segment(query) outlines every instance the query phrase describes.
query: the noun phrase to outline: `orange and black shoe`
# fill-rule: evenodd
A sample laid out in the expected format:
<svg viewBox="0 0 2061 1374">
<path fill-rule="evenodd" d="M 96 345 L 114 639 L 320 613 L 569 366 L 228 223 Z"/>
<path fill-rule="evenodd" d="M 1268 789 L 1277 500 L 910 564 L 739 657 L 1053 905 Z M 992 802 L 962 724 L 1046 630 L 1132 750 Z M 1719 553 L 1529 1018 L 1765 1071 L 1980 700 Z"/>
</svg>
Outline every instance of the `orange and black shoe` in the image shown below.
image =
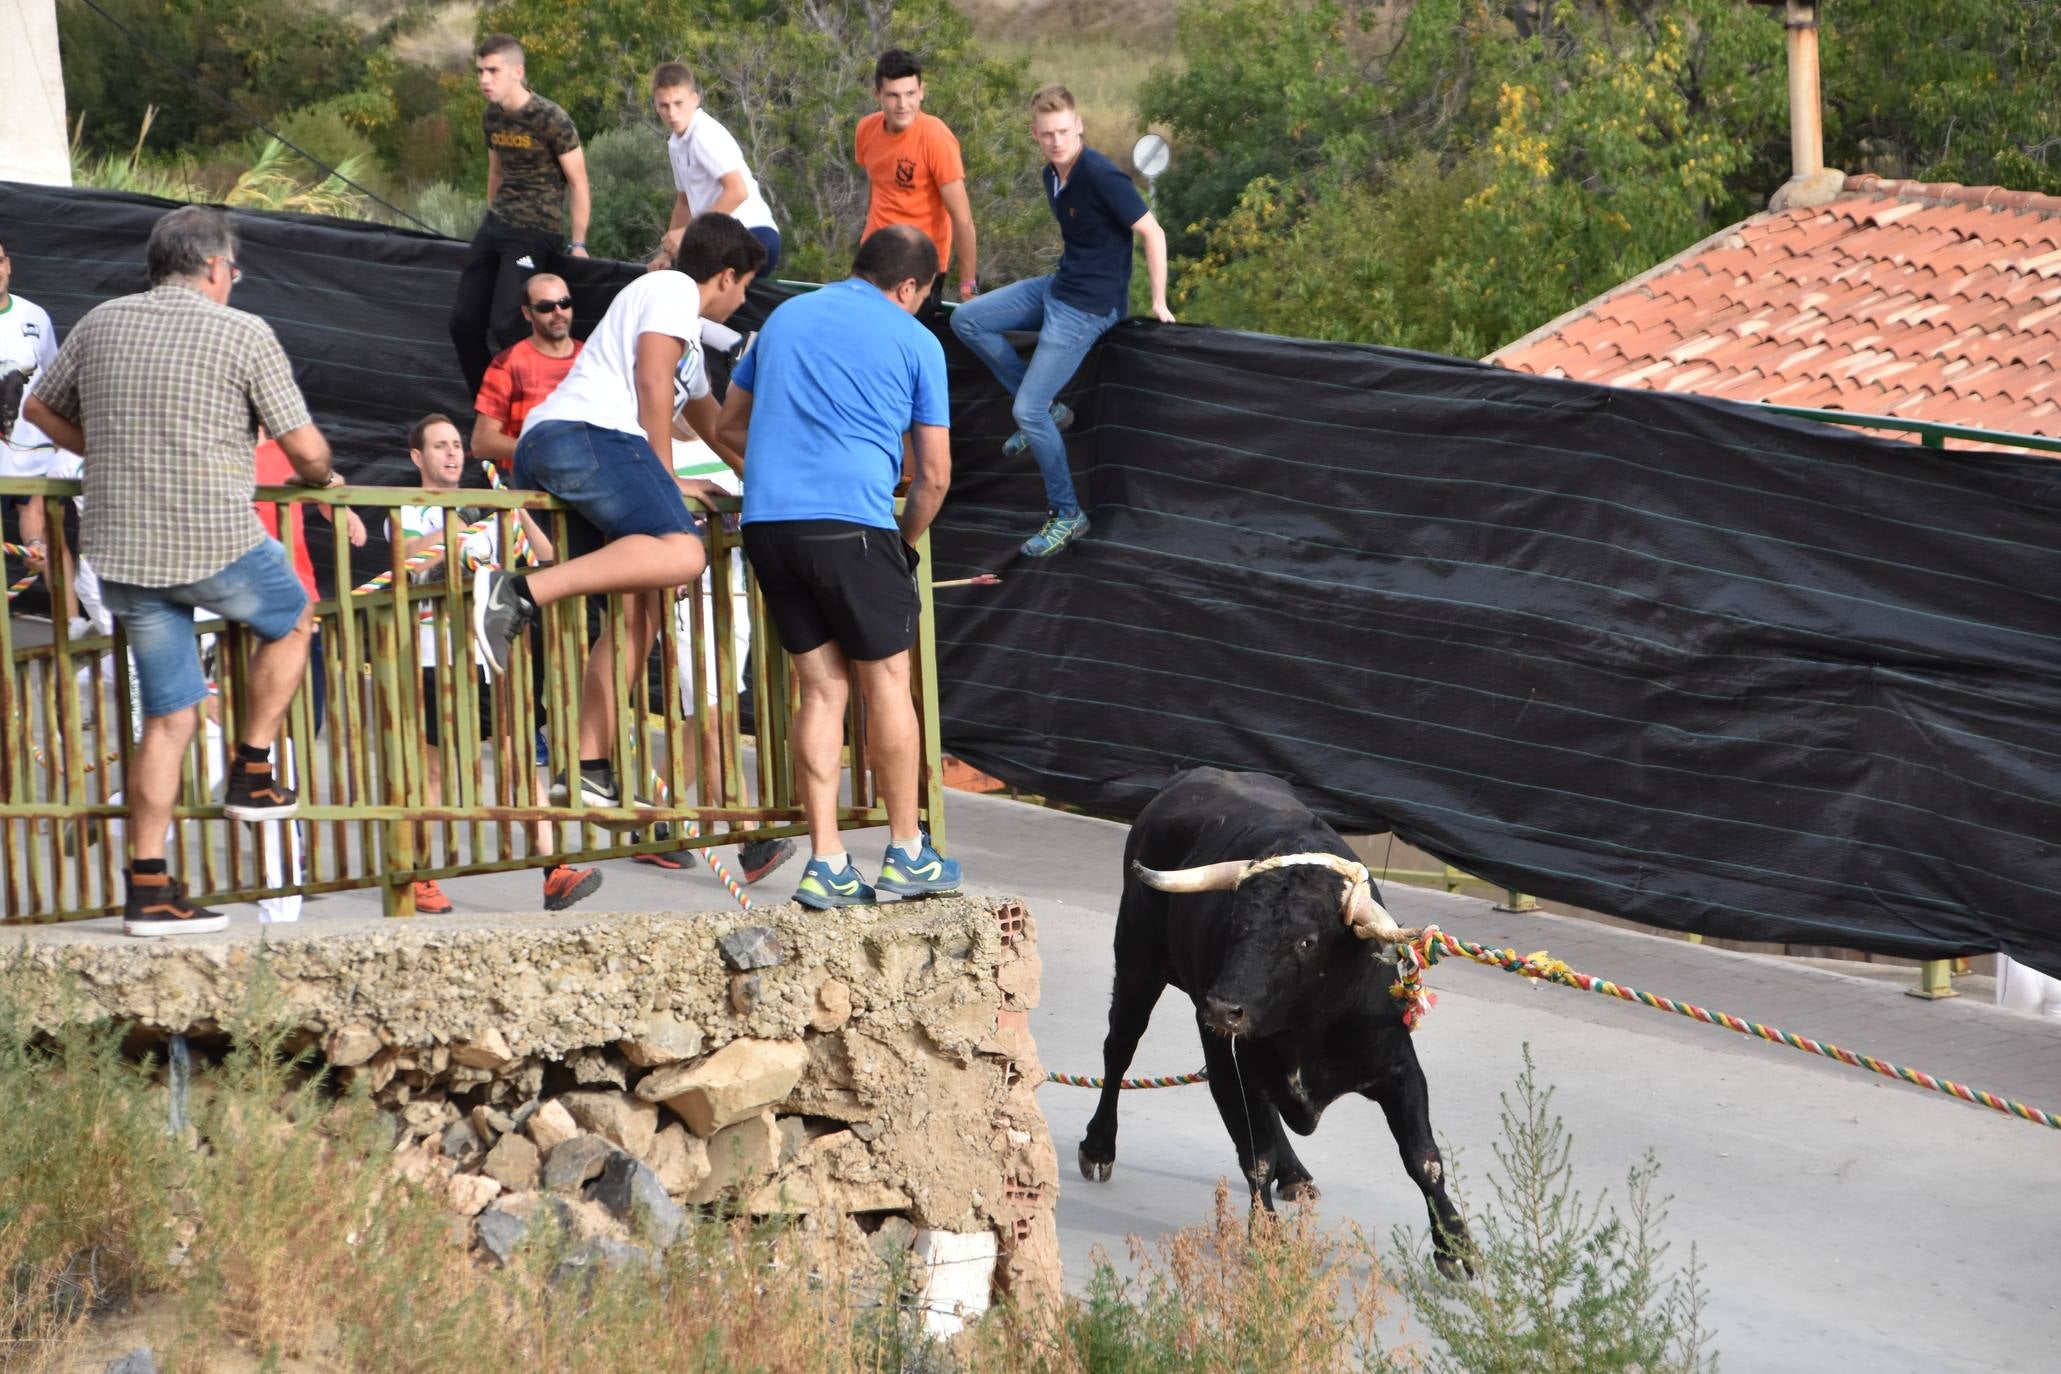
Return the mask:
<svg viewBox="0 0 2061 1374">
<path fill-rule="evenodd" d="M 297 793 L 277 781 L 269 763 L 236 763 L 231 768 L 223 812 L 229 819 L 247 822 L 259 822 L 289 819 L 296 813 L 298 802 Z"/>
<path fill-rule="evenodd" d="M 665 870 L 674 871 L 683 870 L 687 865 L 673 855 L 658 853 L 641 853 L 631 856 L 633 862 L 658 867 Z"/>
<path fill-rule="evenodd" d="M 450 913 L 454 908 L 453 904 L 447 896 L 443 894 L 438 883 L 431 879 L 413 883 L 415 909 L 418 914 L 434 915 Z"/>
<path fill-rule="evenodd" d="M 598 890 L 602 882 L 602 874 L 596 869 L 576 869 L 566 865 L 556 865 L 546 870 L 543 881 L 545 910 L 555 911 L 566 909 Z"/>
<path fill-rule="evenodd" d="M 201 906 L 188 899 L 183 885 L 165 874 L 138 874 L 125 873 L 127 891 L 124 909 L 124 933 L 132 936 L 149 937 L 179 934 L 202 934 L 224 931 L 228 925 L 228 915 Z"/>
</svg>

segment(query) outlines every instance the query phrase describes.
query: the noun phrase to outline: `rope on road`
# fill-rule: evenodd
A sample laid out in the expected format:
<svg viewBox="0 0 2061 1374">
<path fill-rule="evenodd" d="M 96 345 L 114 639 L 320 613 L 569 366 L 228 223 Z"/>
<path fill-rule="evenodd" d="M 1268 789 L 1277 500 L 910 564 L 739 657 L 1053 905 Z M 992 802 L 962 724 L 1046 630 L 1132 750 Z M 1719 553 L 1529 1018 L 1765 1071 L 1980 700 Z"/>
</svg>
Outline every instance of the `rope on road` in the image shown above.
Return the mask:
<svg viewBox="0 0 2061 1374">
<path fill-rule="evenodd" d="M 1118 1087 L 1126 1090 L 1179 1087 L 1207 1081 L 1208 1075 L 1205 1068 L 1186 1075 L 1134 1078 L 1126 1078 L 1119 1081 Z M 1106 1077 L 1072 1075 L 1056 1072 L 1048 1072 L 1046 1081 L 1082 1088 L 1100 1089 L 1106 1085 Z"/>
<path fill-rule="evenodd" d="M 1406 1004 L 1405 1021 L 1413 1030 L 1429 1005 L 1431 995 L 1422 985 L 1422 974 L 1448 953 L 1532 979 L 1550 981 L 1676 1014 L 1874 1072 L 2050 1128 L 2061 1129 L 2061 1116 L 1979 1089 L 1773 1027 L 1638 990 L 1576 971 L 1541 950 L 1521 957 L 1512 949 L 1492 949 L 1447 935 L 1435 926 L 1427 926 L 1419 938 L 1401 948 L 1400 975 L 1390 994 Z"/>
</svg>

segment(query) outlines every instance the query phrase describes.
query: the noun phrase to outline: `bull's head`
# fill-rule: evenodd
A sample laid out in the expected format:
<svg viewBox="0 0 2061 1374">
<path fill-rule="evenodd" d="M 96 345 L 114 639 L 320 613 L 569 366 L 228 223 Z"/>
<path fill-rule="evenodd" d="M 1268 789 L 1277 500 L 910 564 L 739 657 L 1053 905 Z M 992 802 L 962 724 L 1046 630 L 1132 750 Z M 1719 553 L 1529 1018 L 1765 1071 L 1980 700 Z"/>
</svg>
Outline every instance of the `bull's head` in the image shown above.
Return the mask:
<svg viewBox="0 0 2061 1374">
<path fill-rule="evenodd" d="M 1295 1008 L 1325 990 L 1321 980 L 1336 978 L 1339 992 L 1365 972 L 1368 957 L 1359 941 L 1379 941 L 1385 947 L 1414 940 L 1420 932 L 1399 927 L 1377 898 L 1366 866 L 1329 853 L 1301 853 L 1248 861 L 1227 861 L 1188 869 L 1164 871 L 1134 866 L 1139 880 L 1158 890 L 1179 893 L 1234 892 L 1229 934 L 1231 945 L 1219 976 L 1204 998 L 1204 1020 L 1213 1030 L 1232 1035 L 1265 1035 Z"/>
</svg>

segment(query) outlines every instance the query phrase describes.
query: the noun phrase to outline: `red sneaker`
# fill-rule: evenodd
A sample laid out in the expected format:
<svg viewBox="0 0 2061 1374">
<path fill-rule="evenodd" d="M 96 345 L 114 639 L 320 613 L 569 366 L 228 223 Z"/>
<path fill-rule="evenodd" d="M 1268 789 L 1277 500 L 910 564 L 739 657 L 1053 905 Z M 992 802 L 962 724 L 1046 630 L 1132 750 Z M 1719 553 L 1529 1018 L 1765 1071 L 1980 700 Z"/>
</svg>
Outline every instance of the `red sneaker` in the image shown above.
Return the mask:
<svg viewBox="0 0 2061 1374">
<path fill-rule="evenodd" d="M 413 883 L 415 905 L 417 913 L 431 915 L 449 913 L 454 909 L 453 904 L 433 879 Z"/>
<path fill-rule="evenodd" d="M 632 855 L 633 862 L 654 866 L 667 870 L 683 870 L 687 865 L 671 855 L 654 853 Z"/>
<path fill-rule="evenodd" d="M 543 883 L 545 909 L 553 911 L 566 909 L 598 890 L 602 882 L 602 874 L 596 869 L 575 869 L 565 865 L 556 865 L 545 872 Z"/>
</svg>

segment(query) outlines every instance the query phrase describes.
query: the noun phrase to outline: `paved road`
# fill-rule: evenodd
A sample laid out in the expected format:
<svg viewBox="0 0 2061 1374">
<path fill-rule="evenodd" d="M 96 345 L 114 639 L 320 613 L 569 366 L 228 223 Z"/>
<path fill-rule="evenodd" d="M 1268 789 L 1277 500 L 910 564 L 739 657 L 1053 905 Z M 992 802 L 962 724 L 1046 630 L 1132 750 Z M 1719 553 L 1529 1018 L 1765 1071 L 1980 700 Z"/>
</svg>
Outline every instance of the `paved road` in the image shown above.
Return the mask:
<svg viewBox="0 0 2061 1374">
<path fill-rule="evenodd" d="M 2051 1261 L 2061 1216 L 2061 1134 L 1828 1062 L 1650 1010 L 1452 960 L 1431 974 L 1442 999 L 1417 1039 L 1432 1084 L 1434 1122 L 1463 1178 L 1484 1193 L 1499 1104 L 1528 1042 L 1573 1136 L 1581 1186 L 1621 1197 L 1624 1172 L 1650 1149 L 1660 1160 L 1678 1255 L 1693 1241 L 1707 1270 L 1711 1320 L 1725 1367 L 1735 1371 L 2046 1371 L 2061 1365 L 2061 1279 Z M 1886 1058 L 2061 1110 L 2061 1024 L 2002 1012 L 1969 1000 L 1925 1004 L 1877 981 L 1554 917 L 1502 915 L 1476 899 L 1391 887 L 1388 902 L 1404 925 L 1433 921 L 1468 940 L 1550 950 L 1576 968 Z M 1099 1074 L 1123 828 L 994 799 L 953 794 L 949 834 L 976 887 L 1023 896 L 1038 918 L 1046 978 L 1033 1028 L 1048 1068 Z M 1071 1161 L 1095 1094 L 1049 1083 L 1040 1093 L 1065 1172 L 1058 1219 L 1070 1280 L 1081 1283 L 1096 1246 L 1122 1257 L 1127 1236 L 1153 1237 L 1206 1218 L 1217 1178 L 1236 1173 L 1235 1158 L 1204 1087 L 1127 1094 L 1116 1175 L 1101 1186 L 1080 1180 Z M 1392 1226 L 1421 1232 L 1425 1215 L 1373 1104 L 1346 1101 L 1298 1151 L 1324 1187 L 1323 1215 L 1356 1220 L 1386 1243 Z M 729 900 L 704 868 L 671 874 L 615 861 L 594 910 L 706 909 Z M 1146 1037 L 1133 1072 L 1177 1074 L 1201 1064 L 1187 1004 L 1169 997 Z M 445 885 L 462 911 L 535 909 L 536 875 L 487 875 Z M 377 915 L 376 897 L 355 893 L 308 904 L 308 921 Z M 783 896 L 791 872 L 768 881 Z"/>
</svg>

